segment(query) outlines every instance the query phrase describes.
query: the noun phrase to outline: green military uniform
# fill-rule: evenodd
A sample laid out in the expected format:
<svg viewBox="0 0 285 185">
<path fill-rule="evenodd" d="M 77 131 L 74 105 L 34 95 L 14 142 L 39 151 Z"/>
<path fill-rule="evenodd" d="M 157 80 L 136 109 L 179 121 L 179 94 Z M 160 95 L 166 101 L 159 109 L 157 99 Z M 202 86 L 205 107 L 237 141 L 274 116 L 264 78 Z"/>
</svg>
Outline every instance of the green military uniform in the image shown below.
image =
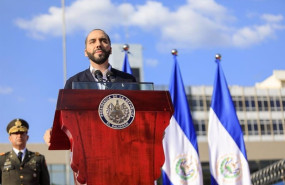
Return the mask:
<svg viewBox="0 0 285 185">
<path fill-rule="evenodd" d="M 11 151 L 0 155 L 0 169 L 1 167 L 0 176 L 0 184 L 5 185 L 50 185 L 49 175 L 44 156 L 38 153 L 36 153 L 26 150 L 26 154 L 22 162 L 20 162 L 16 155 L 14 151 Z"/>
<path fill-rule="evenodd" d="M 50 185 L 50 181 L 49 174 L 46 163 L 45 157 L 37 152 L 32 152 L 26 149 L 25 155 L 20 161 L 13 149 L 9 152 L 3 153 L 0 154 L 0 184 L 5 185 Z M 25 147 L 28 138 L 26 134 L 29 128 L 29 124 L 25 120 L 21 119 L 14 119 L 8 124 L 7 129 L 7 133 L 10 134 L 10 137 L 15 136 L 14 134 L 25 134 L 25 139 L 21 142 L 25 142 L 23 147 Z M 24 148 L 21 149 L 24 150 Z"/>
</svg>

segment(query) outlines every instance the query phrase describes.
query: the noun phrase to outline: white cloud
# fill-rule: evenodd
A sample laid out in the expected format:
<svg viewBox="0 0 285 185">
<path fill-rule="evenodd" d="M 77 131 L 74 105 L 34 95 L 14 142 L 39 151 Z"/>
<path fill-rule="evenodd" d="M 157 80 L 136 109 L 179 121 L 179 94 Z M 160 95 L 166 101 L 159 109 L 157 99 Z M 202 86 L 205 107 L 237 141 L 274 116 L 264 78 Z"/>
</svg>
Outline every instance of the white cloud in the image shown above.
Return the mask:
<svg viewBox="0 0 285 185">
<path fill-rule="evenodd" d="M 262 19 L 268 22 L 281 22 L 283 20 L 283 16 L 281 15 L 277 15 L 267 14 L 263 14 L 261 17 Z"/>
<path fill-rule="evenodd" d="M 73 2 L 70 6 L 66 7 L 66 16 L 67 34 L 82 30 L 87 32 L 94 28 L 100 28 L 108 30 L 114 29 L 125 26 L 139 27 L 146 32 L 154 32 L 159 35 L 160 42 L 157 47 L 169 47 L 174 45 L 178 48 L 190 48 L 213 47 L 221 46 L 228 47 L 248 47 L 273 37 L 278 29 L 284 29 L 284 25 L 282 25 L 283 15 L 277 15 L 265 14 L 260 17 L 265 23 L 257 25 L 247 25 L 237 28 L 233 26 L 237 18 L 229 13 L 226 7 L 222 6 L 213 0 L 187 0 L 186 4 L 179 7 L 175 10 L 171 10 L 163 4 L 163 1 L 148 1 L 144 4 L 138 5 L 133 5 L 129 3 L 117 4 L 112 3 L 111 0 L 78 0 Z M 61 23 L 62 17 L 61 7 L 50 7 L 48 13 L 36 16 L 30 20 L 18 19 L 15 23 L 21 28 L 27 30 L 30 35 L 36 38 L 44 38 L 50 35 L 55 36 L 61 35 Z"/>
<path fill-rule="evenodd" d="M 147 66 L 152 67 L 156 67 L 158 64 L 159 63 L 158 60 L 154 59 L 146 59 L 145 61 Z"/>
<path fill-rule="evenodd" d="M 112 26 L 117 26 L 122 18 L 119 11 L 120 9 L 116 7 L 108 0 L 100 1 L 102 0 L 77 0 L 68 7 L 65 7 L 65 11 L 66 29 L 67 34 L 80 30 L 88 31 L 95 28 L 99 28 L 108 29 Z M 32 37 L 41 39 L 48 35 L 57 36 L 62 35 L 62 11 L 61 7 L 50 7 L 48 13 L 36 16 L 30 20 L 18 19 L 16 20 L 16 24 L 21 28 L 27 30 Z"/>
<path fill-rule="evenodd" d="M 265 14 L 261 16 L 261 19 L 265 20 L 267 22 L 262 25 L 257 25 L 249 27 L 245 27 L 238 30 L 234 33 L 233 38 L 233 42 L 235 46 L 242 47 L 246 47 L 263 42 L 264 41 L 269 38 L 273 38 L 275 37 L 275 33 L 276 31 L 281 29 L 285 29 L 284 25 L 277 23 L 283 20 L 283 16 L 279 15 L 278 15 Z"/>
<path fill-rule="evenodd" d="M 241 47 L 246 47 L 251 45 L 256 44 L 264 40 L 264 38 L 265 38 L 271 35 L 273 30 L 271 29 L 269 25 L 265 26 L 261 26 L 252 27 L 246 27 L 239 30 L 235 33 L 233 37 L 233 41 L 234 45 Z"/>
<path fill-rule="evenodd" d="M 153 28 L 162 26 L 166 24 L 170 21 L 172 21 L 168 19 L 171 17 L 171 12 L 169 12 L 168 8 L 163 6 L 163 4 L 159 2 L 151 1 L 146 1 L 148 2 L 144 5 L 137 6 L 135 11 L 134 11 L 132 15 L 129 16 L 129 24 L 139 26 L 145 29 Z"/>
<path fill-rule="evenodd" d="M 0 86 L 0 94 L 11 94 L 13 91 L 14 90 L 10 87 L 4 87 Z"/>
</svg>

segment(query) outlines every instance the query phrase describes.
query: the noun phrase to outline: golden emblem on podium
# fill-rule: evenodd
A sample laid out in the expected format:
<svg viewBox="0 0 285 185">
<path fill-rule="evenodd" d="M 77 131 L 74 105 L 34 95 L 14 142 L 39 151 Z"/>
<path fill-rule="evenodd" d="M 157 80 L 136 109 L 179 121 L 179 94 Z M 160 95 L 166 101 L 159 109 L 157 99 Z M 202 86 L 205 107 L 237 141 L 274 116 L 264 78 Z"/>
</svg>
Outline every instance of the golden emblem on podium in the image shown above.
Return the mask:
<svg viewBox="0 0 285 185">
<path fill-rule="evenodd" d="M 103 123 L 107 126 L 114 129 L 123 129 L 129 126 L 133 121 L 135 117 L 135 109 L 133 104 L 126 96 L 119 94 L 111 94 L 107 96 L 100 102 L 98 110 L 99 114 L 99 115 Z"/>
</svg>

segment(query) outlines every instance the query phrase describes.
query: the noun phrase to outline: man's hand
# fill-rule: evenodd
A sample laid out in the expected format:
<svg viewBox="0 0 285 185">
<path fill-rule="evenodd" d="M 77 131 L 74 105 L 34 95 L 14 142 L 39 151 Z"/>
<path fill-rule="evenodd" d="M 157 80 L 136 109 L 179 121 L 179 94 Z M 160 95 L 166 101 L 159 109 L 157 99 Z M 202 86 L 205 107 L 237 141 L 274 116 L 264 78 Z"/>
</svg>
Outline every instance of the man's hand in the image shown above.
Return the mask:
<svg viewBox="0 0 285 185">
<path fill-rule="evenodd" d="M 47 129 L 43 137 L 44 140 L 47 145 L 49 146 L 52 144 L 50 142 L 52 129 L 48 129 L 48 131 Z"/>
</svg>

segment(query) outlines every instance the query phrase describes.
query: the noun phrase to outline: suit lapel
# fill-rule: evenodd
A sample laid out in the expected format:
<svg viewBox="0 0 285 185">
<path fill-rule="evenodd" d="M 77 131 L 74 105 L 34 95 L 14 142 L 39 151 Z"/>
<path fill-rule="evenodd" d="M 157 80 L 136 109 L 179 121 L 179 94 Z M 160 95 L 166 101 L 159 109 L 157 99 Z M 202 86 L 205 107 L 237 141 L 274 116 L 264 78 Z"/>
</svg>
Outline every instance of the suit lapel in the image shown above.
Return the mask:
<svg viewBox="0 0 285 185">
<path fill-rule="evenodd" d="M 91 73 L 89 67 L 86 71 L 85 69 L 85 74 L 86 80 L 84 81 L 88 81 L 91 82 L 89 81 L 93 82 L 94 81 L 95 83 L 95 80 Z"/>
<path fill-rule="evenodd" d="M 26 152 L 24 158 L 22 162 L 23 164 L 30 160 L 31 154 L 31 152 L 26 149 Z"/>
<path fill-rule="evenodd" d="M 15 153 L 13 149 L 10 153 L 10 156 L 9 156 L 11 160 L 12 160 L 18 164 L 20 164 L 20 162 L 18 158 L 16 153 Z"/>
</svg>

